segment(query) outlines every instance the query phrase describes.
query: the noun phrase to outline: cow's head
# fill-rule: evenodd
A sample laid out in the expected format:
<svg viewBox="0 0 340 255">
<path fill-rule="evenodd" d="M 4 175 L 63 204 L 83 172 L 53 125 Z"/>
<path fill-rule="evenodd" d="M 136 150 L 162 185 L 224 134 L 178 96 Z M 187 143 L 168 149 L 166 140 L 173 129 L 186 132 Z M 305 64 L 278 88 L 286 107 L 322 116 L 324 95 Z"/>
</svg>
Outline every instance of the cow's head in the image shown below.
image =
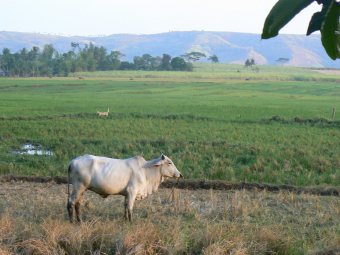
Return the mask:
<svg viewBox="0 0 340 255">
<path fill-rule="evenodd" d="M 164 177 L 170 177 L 179 178 L 183 178 L 182 174 L 179 171 L 174 164 L 171 159 L 166 156 L 162 154 L 156 161 L 154 165 L 156 167 L 160 167 L 161 175 Z"/>
</svg>

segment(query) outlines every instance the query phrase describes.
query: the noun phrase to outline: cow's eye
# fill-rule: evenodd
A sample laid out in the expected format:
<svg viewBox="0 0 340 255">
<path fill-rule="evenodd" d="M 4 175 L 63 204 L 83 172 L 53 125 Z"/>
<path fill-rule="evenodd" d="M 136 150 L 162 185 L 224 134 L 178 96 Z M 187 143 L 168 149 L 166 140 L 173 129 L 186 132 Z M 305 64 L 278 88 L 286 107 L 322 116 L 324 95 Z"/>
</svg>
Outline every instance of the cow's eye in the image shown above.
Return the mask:
<svg viewBox="0 0 340 255">
<path fill-rule="evenodd" d="M 169 162 L 167 163 L 170 165 L 173 163 Z"/>
</svg>

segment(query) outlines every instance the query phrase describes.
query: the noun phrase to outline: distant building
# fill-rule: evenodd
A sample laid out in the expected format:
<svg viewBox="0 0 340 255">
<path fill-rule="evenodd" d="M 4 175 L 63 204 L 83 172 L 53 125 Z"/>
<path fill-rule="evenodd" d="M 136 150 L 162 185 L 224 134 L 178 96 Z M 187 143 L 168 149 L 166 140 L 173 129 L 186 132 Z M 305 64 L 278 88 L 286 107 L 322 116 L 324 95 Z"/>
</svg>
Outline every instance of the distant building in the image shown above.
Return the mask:
<svg viewBox="0 0 340 255">
<path fill-rule="evenodd" d="M 6 76 L 5 70 L 4 72 L 0 67 L 0 77 L 2 77 Z"/>
</svg>

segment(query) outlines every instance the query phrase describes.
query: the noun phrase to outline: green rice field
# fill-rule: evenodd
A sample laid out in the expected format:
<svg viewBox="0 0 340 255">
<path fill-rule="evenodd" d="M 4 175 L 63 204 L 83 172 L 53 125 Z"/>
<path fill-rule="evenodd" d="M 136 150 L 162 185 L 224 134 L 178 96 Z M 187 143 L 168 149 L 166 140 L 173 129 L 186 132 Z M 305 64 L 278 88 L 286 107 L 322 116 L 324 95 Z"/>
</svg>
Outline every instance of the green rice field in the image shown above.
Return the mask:
<svg viewBox="0 0 340 255">
<path fill-rule="evenodd" d="M 58 176 L 65 176 L 68 162 L 74 157 L 84 154 L 91 154 L 121 158 L 127 158 L 138 154 L 150 159 L 163 153 L 171 158 L 186 178 L 217 179 L 235 182 L 241 181 L 299 185 L 340 185 L 340 73 L 324 74 L 308 69 L 285 67 L 261 67 L 254 71 L 237 65 L 209 64 L 200 64 L 190 73 L 183 72 L 111 71 L 107 72 L 79 73 L 67 78 L 0 78 L 0 174 Z M 52 155 L 25 155 L 22 147 L 26 143 L 42 150 L 50 151 Z M 110 113 L 108 117 L 98 117 L 96 111 L 106 111 L 109 107 Z M 336 113 L 333 119 L 333 107 Z"/>
</svg>

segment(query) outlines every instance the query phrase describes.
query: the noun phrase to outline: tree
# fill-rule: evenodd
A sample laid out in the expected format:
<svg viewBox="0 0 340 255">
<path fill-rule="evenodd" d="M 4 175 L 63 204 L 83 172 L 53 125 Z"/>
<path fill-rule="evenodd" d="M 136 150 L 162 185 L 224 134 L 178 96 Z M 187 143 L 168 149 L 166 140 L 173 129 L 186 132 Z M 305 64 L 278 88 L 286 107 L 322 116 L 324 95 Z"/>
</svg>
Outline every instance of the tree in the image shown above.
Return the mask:
<svg viewBox="0 0 340 255">
<path fill-rule="evenodd" d="M 30 75 L 34 77 L 38 75 L 39 65 L 39 59 L 38 61 L 39 55 L 39 48 L 37 46 L 33 46 L 31 50 L 28 53 L 28 58 L 30 69 Z"/>
<path fill-rule="evenodd" d="M 12 72 L 12 70 L 14 66 L 14 60 L 12 55 L 9 49 L 8 48 L 4 48 L 2 52 L 1 63 L 1 68 L 4 72 L 6 76 L 10 76 L 13 75 Z"/>
<path fill-rule="evenodd" d="M 204 58 L 207 56 L 203 53 L 199 52 L 189 52 L 191 53 L 187 53 L 183 55 L 183 59 L 184 58 L 189 62 L 194 62 L 198 61 L 202 58 Z"/>
<path fill-rule="evenodd" d="M 152 63 L 152 56 L 150 54 L 146 53 L 147 54 L 143 54 L 141 58 L 142 60 L 142 69 L 145 70 L 151 70 L 152 68 L 151 69 Z"/>
<path fill-rule="evenodd" d="M 162 58 L 158 56 L 154 57 L 152 57 L 151 60 L 150 64 L 151 64 L 149 71 L 150 70 L 159 70 L 159 68 L 161 64 Z"/>
<path fill-rule="evenodd" d="M 218 63 L 219 61 L 218 57 L 216 55 L 213 55 L 209 56 L 208 60 L 211 61 L 212 65 L 211 67 L 213 72 L 214 70 L 214 64 Z"/>
<path fill-rule="evenodd" d="M 171 56 L 167 54 L 163 54 L 161 59 L 161 63 L 159 67 L 159 70 L 171 70 Z"/>
<path fill-rule="evenodd" d="M 125 55 L 118 51 L 111 51 L 111 53 L 107 56 L 106 57 L 106 66 L 104 70 L 118 70 L 120 68 L 121 64 L 121 58 Z"/>
<path fill-rule="evenodd" d="M 106 59 L 107 53 L 106 49 L 102 46 L 100 47 L 94 47 L 94 58 L 97 64 L 97 69 L 95 70 L 99 70 L 101 71 L 105 70 L 109 70 L 108 68 L 107 57 Z"/>
<path fill-rule="evenodd" d="M 219 61 L 218 57 L 215 55 L 213 55 L 211 56 L 207 59 L 213 63 L 218 63 Z"/>
<path fill-rule="evenodd" d="M 83 67 L 85 67 L 85 71 L 95 71 L 97 68 L 97 62 L 95 58 L 95 48 L 93 44 L 91 42 L 89 45 L 85 45 L 85 47 L 82 51 L 81 54 L 82 58 L 83 62 L 82 60 Z"/>
<path fill-rule="evenodd" d="M 142 70 L 144 67 L 143 58 L 139 56 L 135 56 L 133 59 L 133 63 L 135 67 L 136 70 Z"/>
<path fill-rule="evenodd" d="M 255 61 L 252 57 L 251 59 L 247 59 L 245 62 L 245 67 L 253 67 L 251 66 L 255 65 Z"/>
<path fill-rule="evenodd" d="M 119 68 L 121 70 L 135 70 L 136 68 L 134 64 L 127 61 L 122 61 Z"/>
<path fill-rule="evenodd" d="M 49 76 L 53 75 L 53 61 L 57 53 L 52 44 L 48 44 L 44 46 L 41 55 L 40 53 L 40 58 L 39 60 L 41 64 L 40 73 L 41 75 L 45 76 Z"/>
<path fill-rule="evenodd" d="M 18 71 L 19 75 L 25 77 L 25 76 L 29 76 L 30 72 L 30 66 L 28 52 L 26 48 L 24 48 L 19 52 L 18 67 Z"/>
<path fill-rule="evenodd" d="M 320 5 L 322 5 L 321 11 L 313 14 L 310 21 L 307 31 L 307 36 L 316 31 L 321 31 L 321 42 L 329 57 L 334 60 L 340 57 L 340 23 L 339 19 L 340 13 L 340 3 L 335 0 L 279 0 L 273 7 L 267 17 L 263 26 L 262 39 L 268 39 L 277 36 L 280 30 L 295 16 L 302 10 L 315 1 Z"/>
<path fill-rule="evenodd" d="M 149 54 L 143 54 L 142 56 L 138 56 L 134 57 L 134 65 L 137 71 L 138 70 L 157 70 L 159 67 L 161 63 L 161 58 L 157 57 L 153 57 Z"/>
<path fill-rule="evenodd" d="M 78 52 L 81 50 L 80 49 L 80 44 L 76 42 L 71 42 L 72 51 L 75 52 L 77 48 Z"/>
<path fill-rule="evenodd" d="M 278 63 L 284 65 L 282 64 L 288 63 L 290 59 L 289 58 L 285 58 L 281 57 L 282 58 L 279 58 L 275 61 Z"/>
<path fill-rule="evenodd" d="M 180 57 L 176 57 L 171 60 L 171 66 L 173 70 L 177 71 L 184 70 L 186 65 L 186 63 L 184 59 Z"/>
<path fill-rule="evenodd" d="M 187 63 L 183 58 L 179 57 L 176 57 L 171 60 L 171 64 L 172 70 L 179 71 L 192 71 L 193 67 L 191 63 Z"/>
</svg>

